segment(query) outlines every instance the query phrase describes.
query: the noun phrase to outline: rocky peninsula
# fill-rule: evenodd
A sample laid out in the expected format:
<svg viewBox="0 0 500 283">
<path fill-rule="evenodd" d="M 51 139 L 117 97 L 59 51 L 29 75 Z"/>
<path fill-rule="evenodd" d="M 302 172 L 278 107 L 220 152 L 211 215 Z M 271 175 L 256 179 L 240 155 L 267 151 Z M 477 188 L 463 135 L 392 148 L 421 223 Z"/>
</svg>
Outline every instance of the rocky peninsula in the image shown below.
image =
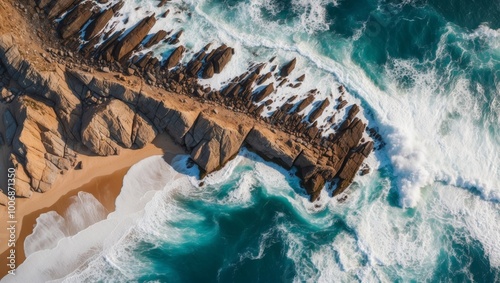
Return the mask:
<svg viewBox="0 0 500 283">
<path fill-rule="evenodd" d="M 209 43 L 201 50 L 190 50 L 178 43 L 183 30 L 150 32 L 158 17 L 169 17 L 168 13 L 147 16 L 129 30 L 113 30 L 103 35 L 103 29 L 122 6 L 121 2 L 101 8 L 92 1 L 68 0 L 37 0 L 3 4 L 2 8 L 29 17 L 34 28 L 28 36 L 40 38 L 40 46 L 29 46 L 12 28 L 4 24 L 0 36 L 1 115 L 0 144 L 8 152 L 2 160 L 3 168 L 16 167 L 16 197 L 29 198 L 33 192 L 48 192 L 56 181 L 72 170 L 78 170 L 87 165 L 79 157 L 83 155 L 120 155 L 121 150 L 142 148 L 153 141 L 158 134 L 166 133 L 189 154 L 205 175 L 220 169 L 239 152 L 241 147 L 247 147 L 259 155 L 288 169 L 295 168 L 311 201 L 315 201 L 326 184 L 331 187 L 334 197 L 348 188 L 360 170 L 365 174 L 369 169 L 362 163 L 374 149 L 374 143 L 367 132 L 365 123 L 357 117 L 360 109 L 356 104 L 347 106 L 343 95 L 345 90 L 340 86 L 335 101 L 325 99 L 316 104 L 310 113 L 298 114 L 314 102 L 317 90 L 311 89 L 303 100 L 287 96 L 284 104 L 269 117 L 261 116 L 262 110 L 273 102 L 269 97 L 277 88 L 298 86 L 306 79 L 296 67 L 296 59 L 280 66 L 273 64 L 274 57 L 265 62 L 249 62 L 248 70 L 242 74 L 234 74 L 234 78 L 221 89 L 214 89 L 200 84 L 198 80 L 215 77 L 223 71 L 238 50 L 226 45 L 214 46 Z M 339 110 L 348 106 L 346 117 L 331 117 L 332 121 L 343 118 L 334 134 L 324 135 L 324 129 L 318 127 L 317 119 L 329 106 Z M 166 43 L 176 47 L 167 58 L 156 58 L 151 52 L 138 57 L 135 51 Z M 195 53 L 185 64 L 183 59 L 190 52 Z M 272 66 L 270 73 L 261 71 L 268 65 Z M 1 194 L 0 203 L 5 204 L 6 196 Z M 276 78 L 276 82 L 267 82 L 272 77 Z M 157 5 L 165 5 L 167 1 L 162 1 Z"/>
</svg>

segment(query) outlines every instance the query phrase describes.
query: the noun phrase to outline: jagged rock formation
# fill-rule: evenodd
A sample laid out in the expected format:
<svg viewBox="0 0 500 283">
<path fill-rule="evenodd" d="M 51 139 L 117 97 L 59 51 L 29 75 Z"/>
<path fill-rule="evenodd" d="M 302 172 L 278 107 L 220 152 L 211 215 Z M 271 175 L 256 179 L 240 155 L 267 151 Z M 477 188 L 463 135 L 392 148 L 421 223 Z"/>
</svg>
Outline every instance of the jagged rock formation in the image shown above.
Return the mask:
<svg viewBox="0 0 500 283">
<path fill-rule="evenodd" d="M 132 145 L 132 130 L 135 114 L 126 104 L 117 99 L 113 99 L 105 103 L 92 108 L 84 113 L 82 120 L 82 143 L 94 153 L 105 156 L 120 154 L 120 147 L 130 148 Z"/>
<path fill-rule="evenodd" d="M 19 196 L 29 197 L 32 190 L 43 192 L 49 189 L 59 175 L 74 167 L 77 157 L 71 148 L 83 145 L 91 152 L 98 155 L 119 154 L 121 148 L 140 148 L 151 142 L 158 133 L 166 132 L 179 144 L 184 146 L 193 159 L 206 174 L 217 170 L 237 154 L 241 146 L 247 146 L 263 157 L 287 168 L 296 167 L 303 184 L 312 201 L 316 200 L 327 182 L 336 185 L 335 196 L 348 187 L 374 146 L 372 141 L 362 141 L 366 126 L 356 115 L 360 112 L 357 105 L 352 106 L 334 134 L 326 135 L 318 120 L 329 107 L 332 100 L 327 98 L 316 102 L 314 109 L 305 111 L 316 100 L 317 90 L 309 90 L 305 99 L 297 102 L 296 96 L 289 98 L 268 117 L 263 118 L 259 115 L 274 102 L 280 88 L 297 88 L 305 78 L 304 74 L 295 79 L 290 77 L 298 61 L 294 58 L 276 71 L 278 63 L 261 74 L 268 63 L 252 63 L 246 72 L 233 78 L 221 89 L 213 89 L 198 84 L 198 77 L 206 79 L 221 73 L 231 60 L 236 50 L 223 44 L 211 50 L 210 43 L 195 54 L 182 45 L 177 45 L 164 63 L 150 53 L 129 57 L 133 52 L 163 42 L 177 44 L 182 34 L 182 29 L 166 39 L 171 33 L 161 30 L 147 37 L 156 22 L 155 14 L 145 18 L 128 31 L 112 29 L 102 34 L 104 28 L 123 5 L 122 1 L 100 12 L 94 10 L 94 3 L 65 0 L 43 0 L 38 3 L 39 8 L 45 10 L 49 19 L 74 7 L 61 21 L 57 31 L 66 42 L 78 42 L 77 34 L 84 31 L 85 44 L 82 49 L 82 55 L 97 63 L 100 70 L 110 74 L 94 74 L 78 68 L 70 69 L 56 63 L 52 71 L 40 71 L 37 66 L 24 59 L 10 35 L 0 35 L 0 69 L 23 90 L 18 93 L 2 90 L 2 101 L 9 104 L 10 111 L 3 113 L 5 143 L 13 149 L 11 161 L 18 171 Z M 115 72 L 142 77 L 144 83 L 132 86 L 126 77 Z M 339 99 L 336 109 L 345 108 L 344 100 Z M 183 56 L 188 57 L 187 64 L 181 63 Z M 106 40 L 97 46 L 101 36 Z"/>
<path fill-rule="evenodd" d="M 262 156 L 269 160 L 281 165 L 288 169 L 292 168 L 296 159 L 302 150 L 302 147 L 297 143 L 288 138 L 285 142 L 283 139 L 276 139 L 276 135 L 269 130 L 261 126 L 255 126 L 250 132 L 245 142 L 251 149 L 257 152 Z"/>
<path fill-rule="evenodd" d="M 124 37 L 117 43 L 115 49 L 114 47 L 113 53 L 114 59 L 118 61 L 122 60 L 125 56 L 129 55 L 140 43 L 147 35 L 156 22 L 155 14 L 147 17 L 142 20 Z"/>
<path fill-rule="evenodd" d="M 228 161 L 237 154 L 246 136 L 251 129 L 251 125 L 236 124 L 226 122 L 214 117 L 211 117 L 202 113 L 198 118 L 193 126 L 184 138 L 185 144 L 193 159 L 205 172 L 210 173 L 220 168 Z"/>
</svg>

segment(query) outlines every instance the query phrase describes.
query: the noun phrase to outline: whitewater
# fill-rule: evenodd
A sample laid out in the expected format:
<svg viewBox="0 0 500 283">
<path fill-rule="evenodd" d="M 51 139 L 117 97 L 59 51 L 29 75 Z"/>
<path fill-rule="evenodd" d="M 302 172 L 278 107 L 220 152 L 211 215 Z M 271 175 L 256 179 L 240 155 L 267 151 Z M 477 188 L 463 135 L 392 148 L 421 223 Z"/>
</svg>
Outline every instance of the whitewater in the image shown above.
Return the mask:
<svg viewBox="0 0 500 283">
<path fill-rule="evenodd" d="M 262 115 L 269 115 L 290 95 L 305 96 L 308 90 L 317 88 L 320 92 L 315 99 L 336 98 L 338 86 L 346 86 L 346 99 L 361 106 L 365 122 L 381 134 L 383 141 L 367 161 L 373 171 L 369 175 L 356 177 L 356 181 L 340 198 L 331 198 L 325 189 L 318 204 L 308 201 L 293 170 L 288 172 L 244 149 L 223 169 L 199 181 L 197 167 L 189 165 L 188 156 L 178 156 L 170 166 L 159 156 L 146 159 L 133 166 L 126 175 L 121 193 L 116 201 L 116 211 L 106 215 L 101 204 L 89 194 L 80 193 L 64 216 L 51 212 L 39 216 L 36 227 L 25 243 L 27 259 L 18 269 L 19 278 L 4 278 L 3 282 L 272 282 L 324 282 L 459 281 L 496 282 L 500 279 L 500 91 L 500 4 L 460 2 L 455 11 L 439 1 L 404 1 L 400 3 L 378 0 L 337 1 L 319 0 L 241 0 L 174 0 L 158 9 L 158 1 L 126 0 L 123 8 L 106 30 L 128 28 L 153 12 L 159 15 L 169 9 L 169 17 L 159 19 L 153 30 L 185 30 L 179 42 L 195 52 L 210 42 L 215 46 L 224 43 L 237 51 L 221 75 L 200 82 L 219 89 L 235 76 L 245 72 L 251 62 L 265 62 L 275 56 L 278 65 L 297 57 L 296 77 L 304 72 L 306 79 L 298 89 L 281 88 L 269 97 L 275 102 Z M 158 58 L 167 58 L 176 46 L 164 45 L 139 52 L 153 51 Z M 325 121 L 334 111 L 325 111 L 318 121 L 327 134 L 336 130 Z M 182 59 L 188 63 L 192 53 Z M 312 104 L 303 113 L 311 111 Z"/>
</svg>

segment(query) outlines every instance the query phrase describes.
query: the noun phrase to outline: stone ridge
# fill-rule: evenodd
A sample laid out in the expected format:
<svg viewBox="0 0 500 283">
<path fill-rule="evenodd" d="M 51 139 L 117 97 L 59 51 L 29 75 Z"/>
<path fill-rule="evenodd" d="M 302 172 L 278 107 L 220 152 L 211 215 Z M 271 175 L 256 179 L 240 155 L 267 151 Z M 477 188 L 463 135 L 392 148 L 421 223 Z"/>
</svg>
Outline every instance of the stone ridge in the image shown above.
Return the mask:
<svg viewBox="0 0 500 283">
<path fill-rule="evenodd" d="M 82 49 L 82 54 L 88 57 L 91 63 L 99 59 L 99 68 L 104 72 L 97 75 L 83 70 L 92 70 L 82 64 L 74 69 L 54 63 L 56 71 L 40 71 L 37 66 L 24 59 L 13 38 L 9 34 L 0 35 L 0 73 L 11 87 L 14 83 L 18 88 L 10 88 L 2 100 L 9 107 L 4 116 L 4 133 L 0 133 L 0 142 L 12 148 L 11 163 L 21 172 L 17 179 L 22 188 L 17 196 L 30 197 L 30 190 L 42 192 L 48 191 L 59 175 L 82 165 L 77 162 L 77 152 L 85 154 L 110 155 L 119 154 L 121 148 L 140 148 L 151 142 L 157 134 L 165 132 L 186 149 L 204 174 L 218 170 L 237 154 L 242 146 L 247 146 L 265 159 L 275 162 L 288 169 L 294 166 L 311 201 L 316 201 L 327 181 L 335 188 L 334 195 L 341 193 L 349 186 L 374 146 L 373 141 L 365 141 L 363 136 L 366 126 L 356 115 L 359 111 L 357 104 L 351 107 L 345 120 L 339 126 L 336 133 L 323 138 L 322 130 L 317 127 L 318 119 L 330 104 L 330 99 L 324 99 L 309 115 L 300 113 L 315 100 L 316 89 L 309 91 L 306 99 L 296 103 L 293 96 L 268 118 L 259 117 L 264 107 L 272 102 L 268 97 L 279 87 L 297 87 L 306 78 L 302 74 L 294 85 L 289 79 L 297 64 L 295 58 L 277 70 L 275 64 L 267 74 L 260 74 L 267 63 L 253 63 L 246 72 L 236 77 L 224 89 L 216 90 L 197 85 L 197 78 L 209 78 L 223 71 L 235 53 L 234 49 L 225 45 L 210 50 L 210 43 L 201 50 L 185 65 L 180 63 L 186 50 L 184 46 L 178 46 L 166 61 L 162 62 L 148 54 L 140 58 L 129 58 L 131 53 L 138 48 L 156 22 L 155 14 L 145 18 L 125 35 L 123 30 L 106 34 L 107 41 L 97 48 L 95 39 L 100 37 L 103 28 L 111 18 L 109 11 L 118 12 L 123 4 L 119 3 L 99 13 L 87 2 L 82 3 L 64 0 L 42 1 L 49 18 L 73 8 L 62 20 L 65 24 L 59 26 L 59 34 L 66 39 L 67 46 L 78 46 L 75 34 L 82 32 L 91 40 Z M 171 33 L 162 31 L 143 44 L 152 46 Z M 163 41 L 176 45 L 183 32 L 179 31 Z M 131 84 L 130 80 L 119 73 L 138 76 L 141 80 L 140 86 Z M 274 75 L 277 79 L 276 85 L 265 81 Z M 337 109 L 346 106 L 341 95 Z M 76 56 L 63 58 L 74 63 Z M 87 10 L 84 14 L 74 11 Z M 80 30 L 84 25 L 88 30 Z"/>
</svg>

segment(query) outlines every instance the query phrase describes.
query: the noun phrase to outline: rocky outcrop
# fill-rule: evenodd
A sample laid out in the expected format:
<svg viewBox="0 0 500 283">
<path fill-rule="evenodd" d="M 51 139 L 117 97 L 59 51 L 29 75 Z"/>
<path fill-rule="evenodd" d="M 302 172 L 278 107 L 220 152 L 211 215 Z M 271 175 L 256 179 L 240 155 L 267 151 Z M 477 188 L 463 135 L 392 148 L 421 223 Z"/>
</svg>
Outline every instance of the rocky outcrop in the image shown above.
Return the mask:
<svg viewBox="0 0 500 283">
<path fill-rule="evenodd" d="M 199 111 L 190 106 L 163 99 L 158 95 L 142 90 L 137 106 L 140 112 L 150 119 L 156 128 L 161 132 L 166 131 L 178 144 L 183 145 L 184 143 L 184 137 L 189 130 L 193 125 L 198 115 Z"/>
<path fill-rule="evenodd" d="M 288 76 L 295 68 L 296 62 L 296 58 L 295 58 L 281 68 L 280 73 L 281 76 L 284 77 Z"/>
<path fill-rule="evenodd" d="M 144 48 L 148 48 L 158 43 L 166 37 L 168 33 L 164 30 L 160 30 L 154 35 L 144 44 Z"/>
<path fill-rule="evenodd" d="M 153 141 L 157 134 L 157 131 L 152 122 L 143 114 L 139 112 L 135 114 L 132 130 L 131 140 L 133 144 L 135 144 L 138 148 L 142 148 Z"/>
<path fill-rule="evenodd" d="M 317 108 L 312 112 L 311 113 L 309 117 L 309 122 L 313 122 L 322 115 L 322 114 L 326 108 L 327 107 L 330 105 L 328 98 L 324 98 L 326 99 L 322 101 L 318 108 Z"/>
<path fill-rule="evenodd" d="M 112 8 L 110 8 L 100 13 L 89 25 L 86 29 L 85 32 L 84 38 L 85 40 L 89 40 L 99 34 L 109 21 L 110 21 L 114 14 L 114 12 Z"/>
<path fill-rule="evenodd" d="M 266 98 L 272 93 L 274 92 L 274 85 L 275 84 L 271 83 L 264 87 L 259 91 L 257 93 L 254 98 L 255 100 L 255 102 L 260 102 Z"/>
<path fill-rule="evenodd" d="M 118 42 L 113 52 L 113 56 L 115 60 L 120 61 L 129 55 L 133 50 L 137 48 L 142 41 L 147 35 L 156 22 L 155 16 L 154 14 L 147 17 L 142 20 L 124 37 Z"/>
<path fill-rule="evenodd" d="M 373 142 L 371 141 L 363 144 L 358 148 L 349 154 L 349 155 L 346 159 L 345 163 L 339 173 L 336 177 L 339 179 L 337 187 L 333 194 L 335 196 L 341 193 L 352 183 L 354 178 L 356 174 L 359 170 L 365 159 L 370 154 L 373 149 Z"/>
<path fill-rule="evenodd" d="M 308 96 L 298 104 L 295 110 L 297 113 L 302 111 L 303 110 L 308 106 L 314 101 L 314 95 L 310 95 Z"/>
<path fill-rule="evenodd" d="M 220 73 L 230 61 L 234 53 L 234 49 L 226 46 L 227 45 L 222 45 L 216 49 L 212 50 L 212 52 L 206 56 L 205 60 L 206 62 L 203 73 L 203 78 L 207 79 L 212 78 L 214 74 Z"/>
<path fill-rule="evenodd" d="M 254 151 L 266 159 L 274 162 L 288 169 L 292 168 L 294 162 L 302 150 L 301 146 L 295 142 L 292 141 L 289 137 L 285 137 L 286 141 L 283 137 L 279 137 L 266 128 L 259 126 L 255 126 L 250 132 L 245 140 L 246 144 Z"/>
<path fill-rule="evenodd" d="M 96 154 L 104 156 L 119 154 L 121 147 L 129 148 L 133 145 L 132 136 L 133 125 L 135 114 L 126 104 L 117 99 L 113 99 L 108 102 L 93 108 L 85 112 L 82 119 L 82 143 L 90 150 Z"/>
<path fill-rule="evenodd" d="M 94 5 L 92 2 L 88 1 L 78 6 L 67 14 L 59 23 L 58 28 L 59 35 L 64 39 L 66 39 L 80 31 L 84 24 L 91 18 L 93 14 Z"/>
<path fill-rule="evenodd" d="M 246 136 L 251 129 L 250 125 L 230 123 L 223 121 L 218 118 L 212 117 L 202 112 L 193 126 L 186 135 L 184 139 L 186 147 L 191 153 L 191 157 L 201 168 L 206 173 L 210 173 L 222 167 L 223 165 L 237 154 Z"/>
<path fill-rule="evenodd" d="M 180 46 L 175 49 L 166 61 L 166 68 L 169 69 L 173 68 L 174 67 L 179 64 L 180 61 L 185 50 L 184 46 Z"/>
<path fill-rule="evenodd" d="M 69 9 L 70 7 L 79 2 L 81 1 L 79 0 L 52 0 L 46 7 L 48 8 L 46 9 L 48 18 L 51 19 L 58 16 Z"/>
<path fill-rule="evenodd" d="M 69 169 L 74 165 L 76 154 L 67 148 L 66 143 L 63 137 L 63 130 L 53 109 L 40 101 L 27 97 L 23 97 L 15 101 L 12 105 L 18 126 L 12 145 L 16 157 L 15 162 L 20 158 L 22 165 L 30 179 L 29 184 L 34 191 L 44 192 L 50 189 L 59 174 L 63 173 Z M 23 173 L 18 174 L 21 178 Z"/>
<path fill-rule="evenodd" d="M 65 79 L 65 70 L 58 65 L 55 65 L 55 71 L 49 72 L 41 72 L 28 61 L 22 57 L 10 34 L 0 35 L 0 58 L 7 71 L 8 75 L 22 88 L 25 93 L 44 98 L 54 103 L 56 112 L 63 125 L 66 132 L 71 139 L 79 140 L 80 120 L 82 109 L 80 100 L 70 90 Z"/>
</svg>

